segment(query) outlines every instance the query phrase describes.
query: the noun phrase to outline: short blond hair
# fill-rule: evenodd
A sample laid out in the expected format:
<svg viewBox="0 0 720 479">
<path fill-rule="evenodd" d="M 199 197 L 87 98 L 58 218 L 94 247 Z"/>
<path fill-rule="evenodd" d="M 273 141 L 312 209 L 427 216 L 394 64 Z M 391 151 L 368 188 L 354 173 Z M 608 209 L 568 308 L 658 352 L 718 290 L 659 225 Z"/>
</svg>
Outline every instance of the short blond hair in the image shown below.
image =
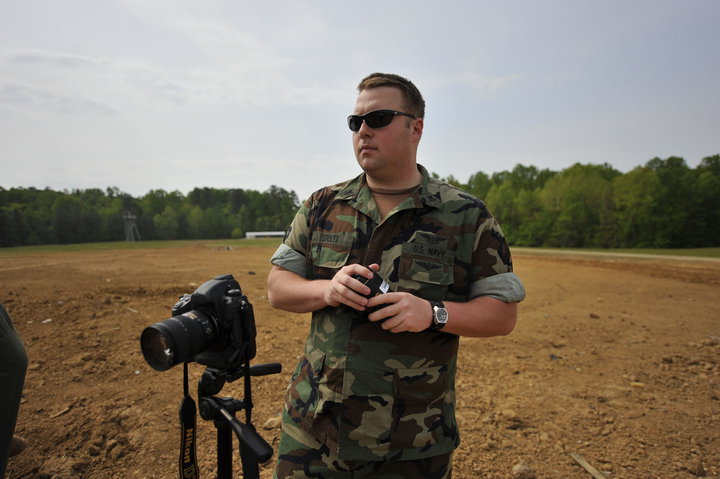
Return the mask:
<svg viewBox="0 0 720 479">
<path fill-rule="evenodd" d="M 406 112 L 411 114 L 418 118 L 424 118 L 425 114 L 425 102 L 421 94 L 415 85 L 409 80 L 397 74 L 385 73 L 372 73 L 361 80 L 357 87 L 359 92 L 369 89 L 380 87 L 392 87 L 400 90 L 405 104 Z"/>
</svg>

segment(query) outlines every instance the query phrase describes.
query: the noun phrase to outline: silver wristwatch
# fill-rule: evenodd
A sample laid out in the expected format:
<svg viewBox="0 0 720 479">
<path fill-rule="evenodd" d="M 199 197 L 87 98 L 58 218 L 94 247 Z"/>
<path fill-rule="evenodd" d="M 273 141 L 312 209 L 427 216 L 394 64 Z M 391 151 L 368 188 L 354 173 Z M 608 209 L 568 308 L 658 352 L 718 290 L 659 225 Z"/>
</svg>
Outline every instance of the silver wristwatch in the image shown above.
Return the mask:
<svg viewBox="0 0 720 479">
<path fill-rule="evenodd" d="M 430 301 L 432 308 L 432 323 L 428 329 L 435 331 L 442 329 L 448 321 L 448 313 L 441 301 Z"/>
</svg>

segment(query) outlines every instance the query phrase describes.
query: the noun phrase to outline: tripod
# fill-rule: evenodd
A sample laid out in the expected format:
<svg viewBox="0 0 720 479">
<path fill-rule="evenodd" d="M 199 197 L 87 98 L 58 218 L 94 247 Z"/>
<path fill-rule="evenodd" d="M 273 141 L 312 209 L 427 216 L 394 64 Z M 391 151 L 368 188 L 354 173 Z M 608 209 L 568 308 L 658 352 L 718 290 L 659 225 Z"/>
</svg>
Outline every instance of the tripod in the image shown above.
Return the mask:
<svg viewBox="0 0 720 479">
<path fill-rule="evenodd" d="M 257 432 L 251 421 L 252 401 L 251 376 L 262 376 L 281 372 L 282 366 L 278 363 L 268 363 L 250 367 L 247 362 L 239 370 L 231 371 L 207 367 L 199 382 L 198 393 L 201 417 L 205 420 L 213 420 L 217 433 L 217 479 L 232 479 L 232 433 L 234 432 L 238 439 L 244 479 L 259 479 L 259 464 L 267 462 L 272 456 L 274 450 Z M 228 397 L 216 397 L 226 382 L 232 382 L 242 376 L 244 377 L 244 390 L 245 396 L 242 401 Z M 245 424 L 235 418 L 235 412 L 245 409 Z"/>
</svg>

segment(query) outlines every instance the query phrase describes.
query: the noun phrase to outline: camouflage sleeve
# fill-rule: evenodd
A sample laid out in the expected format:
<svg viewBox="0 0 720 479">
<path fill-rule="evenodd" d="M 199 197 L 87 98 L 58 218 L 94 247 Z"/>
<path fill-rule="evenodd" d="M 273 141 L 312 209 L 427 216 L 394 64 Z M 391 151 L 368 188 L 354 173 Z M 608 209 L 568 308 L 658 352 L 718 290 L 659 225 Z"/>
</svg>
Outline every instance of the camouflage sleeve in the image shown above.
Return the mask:
<svg viewBox="0 0 720 479">
<path fill-rule="evenodd" d="M 311 199 L 307 199 L 299 209 L 290 226 L 283 242 L 278 248 L 271 259 L 271 263 L 282 268 L 293 272 L 303 277 L 306 277 L 306 257 L 309 226 L 308 214 L 310 210 Z"/>
<path fill-rule="evenodd" d="M 472 255 L 472 261 L 473 269 L 472 280 L 475 281 L 498 274 L 512 271 L 512 262 L 509 247 L 500 226 L 494 217 L 490 213 L 477 227 L 475 233 L 474 247 Z"/>
<path fill-rule="evenodd" d="M 289 228 L 285 238 L 283 244 L 296 251 L 302 255 L 307 257 L 307 250 L 309 238 L 309 216 L 311 209 L 311 199 L 308 199 L 299 209 L 294 218 Z"/>
<path fill-rule="evenodd" d="M 473 261 L 475 277 L 470 286 L 469 299 L 481 296 L 490 296 L 505 302 L 519 302 L 525 298 L 525 289 L 519 277 L 513 273 L 513 267 L 510 249 L 503 232 L 495 218 L 491 214 L 476 231 L 475 250 L 473 256 Z"/>
</svg>

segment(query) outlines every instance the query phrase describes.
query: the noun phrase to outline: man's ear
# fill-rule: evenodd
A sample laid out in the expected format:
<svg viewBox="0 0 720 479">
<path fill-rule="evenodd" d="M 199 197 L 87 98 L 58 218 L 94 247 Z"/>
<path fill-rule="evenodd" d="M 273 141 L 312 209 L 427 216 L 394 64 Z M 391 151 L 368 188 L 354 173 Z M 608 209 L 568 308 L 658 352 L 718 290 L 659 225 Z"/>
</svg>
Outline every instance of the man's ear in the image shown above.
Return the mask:
<svg viewBox="0 0 720 479">
<path fill-rule="evenodd" d="M 416 136 L 416 141 L 420 142 L 419 141 L 422 136 L 422 134 L 424 126 L 424 119 L 422 118 L 418 118 L 414 120 L 413 121 L 413 125 L 412 127 L 413 131 L 412 133 L 415 138 Z"/>
</svg>

